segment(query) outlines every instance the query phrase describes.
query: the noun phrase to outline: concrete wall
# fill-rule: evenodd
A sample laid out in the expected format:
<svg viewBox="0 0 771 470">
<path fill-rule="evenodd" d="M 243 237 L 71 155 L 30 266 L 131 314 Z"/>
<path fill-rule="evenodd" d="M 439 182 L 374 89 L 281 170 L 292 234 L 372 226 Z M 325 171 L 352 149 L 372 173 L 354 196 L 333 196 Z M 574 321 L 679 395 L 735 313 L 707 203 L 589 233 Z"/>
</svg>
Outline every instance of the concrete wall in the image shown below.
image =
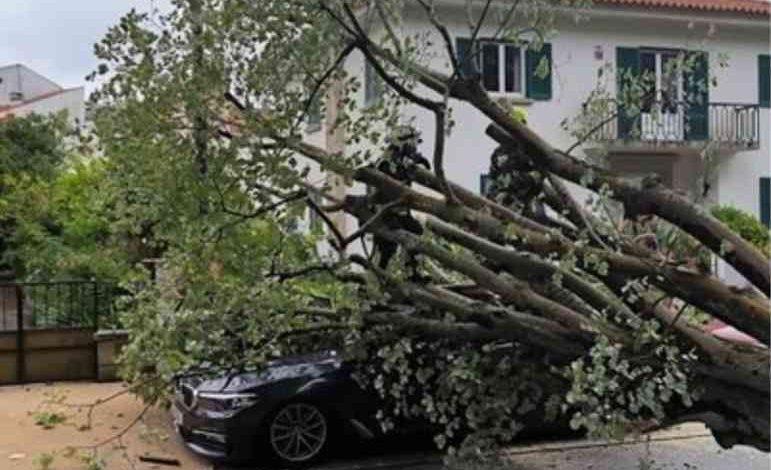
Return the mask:
<svg viewBox="0 0 771 470">
<path fill-rule="evenodd" d="M 97 379 L 100 381 L 113 381 L 119 379 L 118 372 L 118 359 L 122 349 L 127 343 L 129 339 L 128 332 L 123 330 L 111 330 L 107 331 L 99 331 L 94 336 L 97 346 L 97 361 L 98 365 L 97 370 Z"/>
<path fill-rule="evenodd" d="M 97 359 L 93 328 L 73 328 L 71 329 L 50 329 L 30 330 L 24 332 L 24 352 L 25 382 L 38 382 L 91 379 L 96 378 L 96 369 Z M 0 332 L 0 384 L 17 383 L 17 366 L 18 352 L 16 348 L 17 332 Z"/>
</svg>

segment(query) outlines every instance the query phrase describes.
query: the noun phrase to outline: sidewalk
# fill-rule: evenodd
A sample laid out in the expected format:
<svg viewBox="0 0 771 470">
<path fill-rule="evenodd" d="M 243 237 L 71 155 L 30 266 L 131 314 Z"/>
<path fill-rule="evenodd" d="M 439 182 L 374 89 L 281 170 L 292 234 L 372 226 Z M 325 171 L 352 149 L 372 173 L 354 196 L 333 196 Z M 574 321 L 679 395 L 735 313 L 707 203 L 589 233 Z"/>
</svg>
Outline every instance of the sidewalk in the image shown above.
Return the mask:
<svg viewBox="0 0 771 470">
<path fill-rule="evenodd" d="M 552 469 L 567 470 L 769 470 L 771 462 L 771 456 L 753 448 L 739 447 L 729 450 L 723 450 L 716 443 L 706 428 L 699 424 L 689 424 L 653 433 L 646 439 L 625 441 L 624 443 L 587 440 L 554 442 L 511 447 L 507 454 L 511 463 L 510 470 L 548 470 Z M 319 468 L 325 470 L 403 469 L 418 470 L 439 470 L 443 468 L 437 455 L 413 454 L 409 455 L 391 455 L 354 462 L 330 464 Z"/>
</svg>

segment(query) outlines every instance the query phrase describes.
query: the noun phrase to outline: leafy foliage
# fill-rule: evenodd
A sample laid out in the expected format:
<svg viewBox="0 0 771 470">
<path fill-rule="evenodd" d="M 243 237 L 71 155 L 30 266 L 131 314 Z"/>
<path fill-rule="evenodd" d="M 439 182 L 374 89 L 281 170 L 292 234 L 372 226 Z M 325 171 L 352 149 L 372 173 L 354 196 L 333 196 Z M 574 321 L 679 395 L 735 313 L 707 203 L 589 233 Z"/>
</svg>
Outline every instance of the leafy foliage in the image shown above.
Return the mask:
<svg viewBox="0 0 771 470">
<path fill-rule="evenodd" d="M 42 411 L 37 413 L 33 416 L 35 424 L 40 426 L 46 429 L 53 429 L 57 425 L 66 422 L 66 416 L 55 412 L 47 411 Z"/>
<path fill-rule="evenodd" d="M 24 175 L 37 177 L 43 179 L 49 179 L 53 177 L 59 164 L 64 160 L 65 152 L 62 139 L 66 132 L 66 115 L 58 115 L 47 117 L 34 114 L 24 118 L 5 119 L 0 124 L 0 173 L 5 177 L 12 178 Z"/>
<path fill-rule="evenodd" d="M 620 345 L 612 344 L 605 338 L 601 338 L 591 350 L 588 359 L 581 358 L 572 363 L 566 374 L 572 385 L 566 397 L 567 405 L 578 408 L 573 414 L 570 423 L 574 429 L 585 428 L 592 435 L 605 438 L 620 439 L 629 434 L 634 434 L 640 431 L 636 424 L 645 420 L 663 420 L 666 416 L 666 408 L 671 401 L 677 398 L 687 407 L 691 407 L 698 392 L 692 389 L 689 370 L 698 357 L 691 353 L 684 353 L 676 346 L 662 342 L 658 324 L 652 323 L 646 328 L 636 353 L 625 355 Z"/>
<path fill-rule="evenodd" d="M 558 192 L 560 180 L 530 159 L 547 145 L 532 145 L 520 122 L 495 104 L 474 79 L 461 72 L 427 69 L 428 64 L 453 62 L 433 55 L 442 33 L 400 31 L 368 36 L 371 24 L 390 19 L 394 28 L 408 7 L 439 23 L 437 12 L 424 2 L 231 1 L 195 0 L 174 3 L 170 13 L 128 13 L 97 46 L 99 90 L 93 95 L 97 138 L 106 157 L 104 184 L 111 234 L 122 234 L 136 261 L 154 259 L 153 269 L 132 269 L 123 284 L 133 294 L 123 318 L 133 337 L 122 358 L 124 374 L 149 402 L 166 399 L 169 381 L 177 374 L 201 368 L 210 373 L 259 367 L 267 358 L 312 347 L 340 345 L 365 365 L 360 380 L 378 390 L 389 404 L 382 416 L 387 428 L 393 419 L 417 416 L 436 424 L 438 445 L 455 447 L 459 434 L 467 434 L 459 453 L 480 454 L 483 449 L 510 441 L 530 413 L 569 416 L 576 424 L 599 434 L 617 436 L 641 419 L 665 419 L 670 409 L 686 410 L 694 398 L 693 343 L 674 318 L 662 332 L 653 317 L 668 319 L 669 309 L 650 298 L 675 297 L 706 306 L 727 317 L 725 296 L 704 301 L 700 293 L 726 293 L 702 269 L 703 242 L 657 219 L 648 226 L 634 213 L 613 214 L 609 202 L 617 197 L 600 168 L 589 168 L 570 180 L 597 193 L 596 210 L 588 215 L 574 208 L 570 197 Z M 467 193 L 457 202 L 436 167 L 437 184 L 421 183 L 445 195 L 445 200 L 411 193 L 406 185 L 393 185 L 369 166 L 393 127 L 414 122 L 413 106 L 425 108 L 437 118 L 436 162 L 441 161 L 442 137 L 453 130 L 450 96 L 470 103 L 526 146 L 502 145 L 508 167 L 494 181 L 499 192 L 517 188 L 513 176 L 530 175 L 533 192 L 503 201 L 504 210 Z M 349 258 L 341 245 L 351 242 L 336 231 L 352 215 L 366 233 L 393 237 L 403 249 L 425 256 L 426 279 L 407 278 L 398 262 L 381 271 L 364 259 Z M 393 197 L 404 209 L 424 212 L 457 230 L 415 237 L 378 219 L 378 204 L 365 195 L 342 197 L 342 189 L 354 180 Z M 538 48 L 554 27 L 553 1 L 507 2 L 524 26 L 499 14 L 501 38 Z M 309 194 L 325 196 L 334 207 L 326 211 L 341 224 L 326 223 L 337 253 L 318 248 L 322 231 L 295 230 L 304 224 Z M 363 58 L 378 67 L 388 86 L 381 100 L 362 108 L 360 79 L 354 65 Z M 304 142 L 304 121 L 321 96 L 328 150 Z M 646 84 L 636 83 L 621 97 L 639 105 L 624 108 L 637 115 Z M 549 184 L 559 200 L 549 202 L 558 218 L 539 210 Z M 655 237 L 655 249 L 635 239 L 636 230 Z M 703 291 L 677 285 L 685 278 L 698 281 Z M 603 92 L 597 110 L 616 105 Z M 377 314 L 396 312 L 396 320 L 379 323 Z M 333 151 L 339 139 L 345 139 L 345 152 Z M 339 332 L 324 343 L 319 339 L 330 331 Z M 351 269 L 352 262 L 364 266 L 366 273 Z"/>
<path fill-rule="evenodd" d="M 731 206 L 714 206 L 711 210 L 714 216 L 729 227 L 743 238 L 748 241 L 767 254 L 771 256 L 771 236 L 768 228 L 763 225 L 758 219 L 751 214 Z"/>
<path fill-rule="evenodd" d="M 105 160 L 81 152 L 82 148 L 76 148 L 76 141 L 66 126 L 65 116 L 42 117 L 34 114 L 28 117 L 6 120 L 1 123 L 0 155 L 2 180 L 0 194 L 0 225 L 2 229 L 2 261 L 21 279 L 44 280 L 69 279 L 98 279 L 104 281 L 118 281 L 130 268 L 129 252 L 118 245 L 111 223 L 107 195 L 103 184 L 107 173 Z"/>
<path fill-rule="evenodd" d="M 136 290 L 133 303 L 123 316 L 123 324 L 132 332 L 131 343 L 124 348 L 121 360 L 124 377 L 142 385 L 148 375 L 163 379 L 150 381 L 140 387 L 142 395 L 149 401 L 164 399 L 168 390 L 167 384 L 177 374 L 193 370 L 214 374 L 229 370 L 245 370 L 260 366 L 267 359 L 296 352 L 309 352 L 318 348 L 341 346 L 332 333 L 345 327 L 346 316 L 340 313 L 331 320 L 313 313 L 318 304 L 330 312 L 356 312 L 356 298 L 348 286 L 333 281 L 329 273 L 285 279 L 280 276 L 316 257 L 314 241 L 300 234 L 285 234 L 281 227 L 266 220 L 258 220 L 231 230 L 215 244 L 192 244 L 170 248 L 165 254 L 161 272 L 155 283 L 142 285 Z"/>
<path fill-rule="evenodd" d="M 479 343 L 427 342 L 399 335 L 384 329 L 366 332 L 355 344 L 363 364 L 358 377 L 363 384 L 376 390 L 390 409 L 381 411 L 380 418 L 385 429 L 389 430 L 405 420 L 420 420 L 430 423 L 436 431 L 435 440 L 438 447 L 461 459 L 480 455 L 483 451 L 512 440 L 524 426 L 540 426 L 558 417 L 556 408 L 546 412 L 544 406 L 551 394 L 565 385 L 559 376 L 549 374 L 550 362 L 548 357 L 538 357 L 526 345 L 507 343 Z"/>
<path fill-rule="evenodd" d="M 99 160 L 88 160 L 74 156 L 61 164 L 59 171 L 51 180 L 46 181 L 25 179 L 17 182 L 5 199 L 5 218 L 14 220 L 14 231 L 9 240 L 10 250 L 6 255 L 26 278 L 47 280 L 56 279 L 96 279 L 104 281 L 118 281 L 129 268 L 128 251 L 119 246 L 111 227 L 102 184 L 105 176 L 104 163 Z"/>
</svg>

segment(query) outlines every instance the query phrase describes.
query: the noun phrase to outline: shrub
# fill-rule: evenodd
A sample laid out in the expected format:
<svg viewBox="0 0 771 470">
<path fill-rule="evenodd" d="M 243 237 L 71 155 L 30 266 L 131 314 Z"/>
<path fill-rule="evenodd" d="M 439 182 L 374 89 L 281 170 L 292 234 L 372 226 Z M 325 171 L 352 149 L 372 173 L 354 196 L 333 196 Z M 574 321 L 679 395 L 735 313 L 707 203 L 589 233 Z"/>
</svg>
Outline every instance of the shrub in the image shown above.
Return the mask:
<svg viewBox="0 0 771 470">
<path fill-rule="evenodd" d="M 732 230 L 751 243 L 767 255 L 771 255 L 771 239 L 768 227 L 764 226 L 760 221 L 751 214 L 731 206 L 716 206 L 712 208 L 712 215 L 725 224 Z"/>
</svg>

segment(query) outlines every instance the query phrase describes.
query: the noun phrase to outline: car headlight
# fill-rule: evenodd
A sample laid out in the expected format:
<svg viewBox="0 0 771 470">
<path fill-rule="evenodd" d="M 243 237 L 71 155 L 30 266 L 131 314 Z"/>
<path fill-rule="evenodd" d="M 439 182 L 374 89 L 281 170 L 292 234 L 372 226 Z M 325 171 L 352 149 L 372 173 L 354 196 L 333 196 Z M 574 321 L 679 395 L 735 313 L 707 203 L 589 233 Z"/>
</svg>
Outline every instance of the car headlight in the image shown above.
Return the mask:
<svg viewBox="0 0 771 470">
<path fill-rule="evenodd" d="M 242 410 L 255 404 L 258 400 L 258 396 L 253 393 L 212 392 L 197 392 L 197 406 L 200 410 L 225 415 L 226 417 L 231 416 Z"/>
</svg>

